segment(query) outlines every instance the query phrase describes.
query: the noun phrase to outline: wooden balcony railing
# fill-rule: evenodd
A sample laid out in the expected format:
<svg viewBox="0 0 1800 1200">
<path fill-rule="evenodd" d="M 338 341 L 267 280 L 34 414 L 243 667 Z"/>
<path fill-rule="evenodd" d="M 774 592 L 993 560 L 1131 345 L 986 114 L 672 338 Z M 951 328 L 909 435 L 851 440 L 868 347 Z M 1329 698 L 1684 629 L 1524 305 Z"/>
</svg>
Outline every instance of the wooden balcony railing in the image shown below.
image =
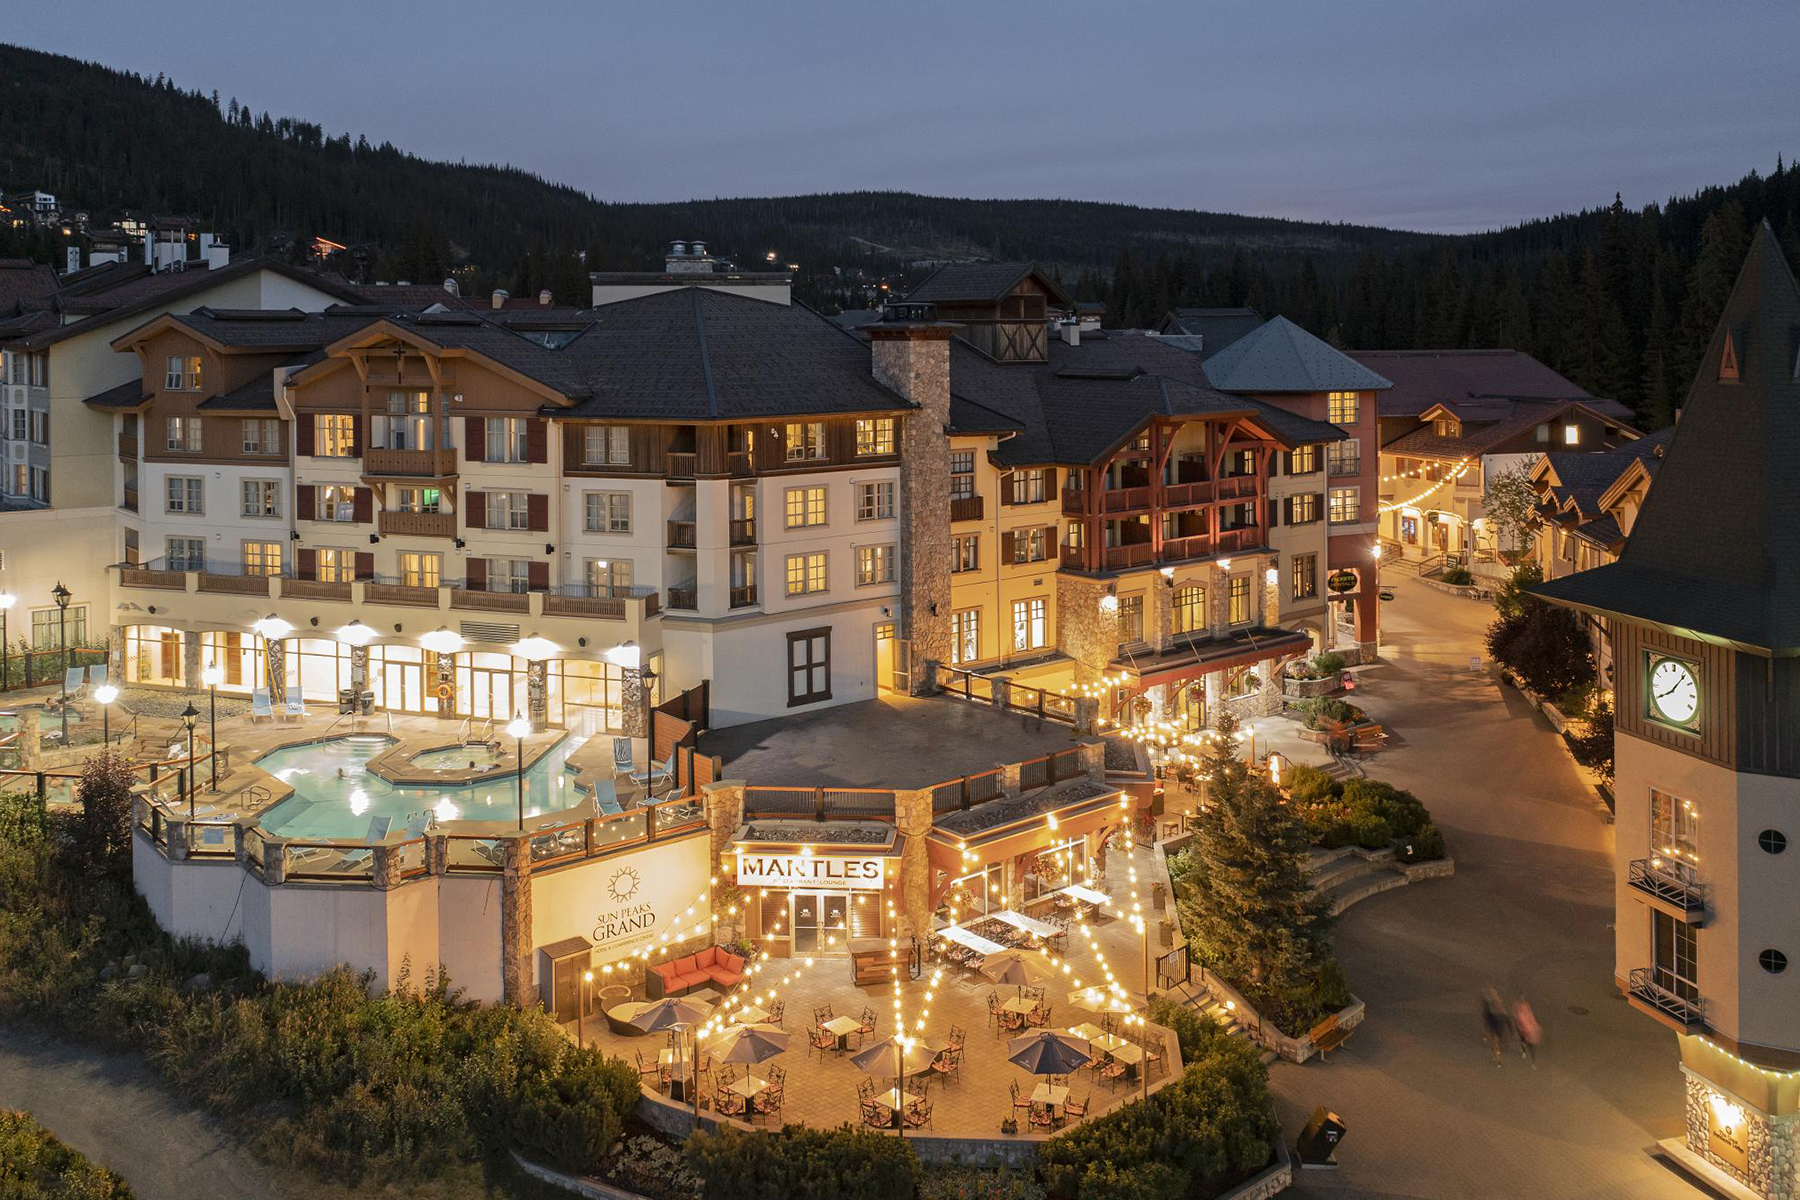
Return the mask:
<svg viewBox="0 0 1800 1200">
<path fill-rule="evenodd" d="M 693 549 L 696 545 L 696 522 L 669 520 L 667 524 L 667 546 L 672 549 Z"/>
<path fill-rule="evenodd" d="M 365 448 L 363 455 L 363 474 L 370 476 L 428 478 L 442 478 L 456 475 L 458 470 L 455 449 L 419 450 L 405 449 Z"/>
<path fill-rule="evenodd" d="M 731 546 L 743 546 L 754 545 L 756 541 L 755 519 L 751 518 L 731 519 L 729 535 Z"/>
<path fill-rule="evenodd" d="M 1215 492 L 1214 482 L 1210 480 L 1169 484 L 1164 490 L 1164 507 L 1172 509 L 1190 507 L 1208 503 L 1213 499 Z"/>
<path fill-rule="evenodd" d="M 365 601 L 373 603 L 388 603 L 436 608 L 439 604 L 440 587 L 370 582 L 365 585 L 364 594 Z"/>
<path fill-rule="evenodd" d="M 1162 541 L 1160 559 L 1165 562 L 1179 561 L 1192 558 L 1202 557 L 1211 552 L 1212 542 L 1210 535 L 1202 534 L 1177 538 L 1166 538 Z"/>
<path fill-rule="evenodd" d="M 152 569 L 140 567 L 125 566 L 120 569 L 120 581 L 123 586 L 167 590 L 186 591 L 186 571 Z"/>
<path fill-rule="evenodd" d="M 757 587 L 753 584 L 745 586 L 730 588 L 730 607 L 734 609 L 740 608 L 753 607 L 757 604 Z"/>
<path fill-rule="evenodd" d="M 550 593 L 545 595 L 543 611 L 548 615 L 560 615 L 583 616 L 605 619 L 624 619 L 627 614 L 627 600 L 622 597 L 588 596 Z"/>
<path fill-rule="evenodd" d="M 269 592 L 269 581 L 267 575 L 236 575 L 199 572 L 198 591 L 211 593 L 255 595 L 267 596 Z"/>
<path fill-rule="evenodd" d="M 1109 513 L 1131 512 L 1148 508 L 1150 501 L 1150 488 L 1146 486 L 1102 490 L 1100 494 L 1101 511 Z"/>
<path fill-rule="evenodd" d="M 1085 512 L 1085 501 L 1086 493 L 1085 489 L 1064 488 L 1061 492 L 1061 511 L 1066 515 L 1078 515 Z"/>
<path fill-rule="evenodd" d="M 351 600 L 351 586 L 349 582 L 291 579 L 283 579 L 281 589 L 283 598 L 294 598 L 346 601 Z"/>
<path fill-rule="evenodd" d="M 668 478 L 679 479 L 694 479 L 698 457 L 695 452 L 683 452 L 671 451 L 666 454 L 666 473 Z"/>
<path fill-rule="evenodd" d="M 727 455 L 727 470 L 729 475 L 734 478 L 747 477 L 753 474 L 751 456 L 748 451 L 730 451 Z"/>
<path fill-rule="evenodd" d="M 1060 548 L 1060 560 L 1062 566 L 1079 569 L 1085 567 L 1085 554 L 1082 547 L 1063 544 Z"/>
<path fill-rule="evenodd" d="M 451 608 L 493 612 L 528 613 L 530 609 L 530 598 L 528 593 L 476 591 L 463 588 L 451 588 Z"/>
<path fill-rule="evenodd" d="M 122 507 L 129 511 L 136 512 L 139 506 L 139 496 L 138 489 L 130 486 L 123 489 Z"/>
<path fill-rule="evenodd" d="M 456 514 L 444 512 L 424 512 L 384 511 L 378 515 L 378 529 L 381 534 L 392 535 L 452 538 L 456 536 Z"/>
<path fill-rule="evenodd" d="M 1260 526 L 1247 526 L 1220 531 L 1215 540 L 1215 553 L 1229 553 L 1247 549 L 1260 545 L 1264 538 L 1264 532 Z"/>
<path fill-rule="evenodd" d="M 134 460 L 138 459 L 139 442 L 135 435 L 120 433 L 118 437 L 118 452 L 120 457 L 129 460 Z"/>
<path fill-rule="evenodd" d="M 1234 475 L 1216 481 L 1215 496 L 1219 501 L 1252 496 L 1256 492 L 1257 480 L 1254 475 Z"/>
<path fill-rule="evenodd" d="M 958 521 L 981 520 L 984 514 L 983 496 L 979 495 L 954 498 L 950 501 L 950 517 L 953 522 Z"/>
<path fill-rule="evenodd" d="M 1147 565 L 1154 561 L 1154 548 L 1150 542 L 1143 542 L 1105 548 L 1103 561 L 1106 568 L 1115 570 Z"/>
<path fill-rule="evenodd" d="M 697 609 L 697 587 L 671 587 L 667 589 L 668 607 L 672 610 L 680 610 L 691 611 Z"/>
</svg>

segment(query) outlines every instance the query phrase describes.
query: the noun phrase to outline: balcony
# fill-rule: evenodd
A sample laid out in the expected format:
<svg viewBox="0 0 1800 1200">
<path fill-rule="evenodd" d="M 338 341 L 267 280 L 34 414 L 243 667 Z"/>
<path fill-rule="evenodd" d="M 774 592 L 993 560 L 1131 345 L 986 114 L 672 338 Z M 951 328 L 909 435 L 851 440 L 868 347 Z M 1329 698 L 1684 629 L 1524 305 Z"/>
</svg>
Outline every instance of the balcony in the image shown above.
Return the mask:
<svg viewBox="0 0 1800 1200">
<path fill-rule="evenodd" d="M 697 609 L 697 588 L 692 585 L 682 587 L 671 587 L 667 590 L 669 610 L 693 611 Z"/>
<path fill-rule="evenodd" d="M 348 601 L 352 598 L 350 581 L 284 579 L 281 586 L 282 599 L 292 598 L 339 601 Z"/>
<path fill-rule="evenodd" d="M 1171 562 L 1203 557 L 1211 552 L 1212 542 L 1210 535 L 1202 534 L 1185 537 L 1167 538 L 1162 541 L 1160 559 L 1165 562 Z"/>
<path fill-rule="evenodd" d="M 1061 493 L 1061 511 L 1066 515 L 1082 515 L 1085 511 L 1085 498 L 1087 494 L 1085 489 L 1062 488 Z"/>
<path fill-rule="evenodd" d="M 1253 475 L 1234 475 L 1217 480 L 1215 487 L 1215 498 L 1221 501 L 1249 497 L 1255 494 L 1257 486 L 1257 478 Z"/>
<path fill-rule="evenodd" d="M 210 593 L 253 595 L 266 597 L 269 593 L 268 575 L 243 575 L 223 574 L 201 571 L 198 578 L 198 591 Z"/>
<path fill-rule="evenodd" d="M 1138 486 L 1102 490 L 1099 494 L 1101 511 L 1109 514 L 1144 510 L 1150 506 L 1151 489 L 1147 486 Z"/>
<path fill-rule="evenodd" d="M 753 584 L 748 586 L 734 587 L 730 589 L 730 608 L 735 609 L 753 607 L 757 605 L 757 587 Z"/>
<path fill-rule="evenodd" d="M 1361 473 L 1361 464 L 1359 458 L 1351 459 L 1334 459 L 1328 457 L 1327 468 L 1328 476 L 1334 478 L 1357 475 Z"/>
<path fill-rule="evenodd" d="M 518 613 L 530 613 L 530 594 L 523 592 L 491 592 L 452 587 L 451 591 L 450 606 L 455 609 L 491 612 Z"/>
<path fill-rule="evenodd" d="M 1066 544 L 1060 546 L 1060 562 L 1063 567 L 1075 569 L 1084 569 L 1086 565 L 1083 547 Z"/>
<path fill-rule="evenodd" d="M 694 549 L 696 545 L 696 522 L 669 520 L 667 524 L 667 547 L 671 549 Z"/>
<path fill-rule="evenodd" d="M 1215 497 L 1215 483 L 1210 480 L 1175 483 L 1167 485 L 1164 490 L 1164 507 L 1170 509 L 1193 507 L 1208 503 Z"/>
<path fill-rule="evenodd" d="M 1234 553 L 1259 546 L 1264 539 L 1264 533 L 1260 526 L 1245 526 L 1220 531 L 1215 540 L 1214 553 Z"/>
<path fill-rule="evenodd" d="M 691 480 L 695 477 L 697 462 L 697 453 L 691 451 L 687 452 L 669 451 L 666 456 L 666 476 L 671 479 Z"/>
<path fill-rule="evenodd" d="M 121 566 L 120 571 L 120 584 L 127 587 L 180 591 L 186 592 L 186 571 L 154 569 L 137 566 Z"/>
<path fill-rule="evenodd" d="M 1676 978 L 1666 968 L 1658 967 L 1633 968 L 1629 973 L 1628 1000 L 1633 1006 L 1682 1032 L 1693 1032 L 1705 1028 L 1704 1005 L 1697 997 L 1694 985 Z"/>
<path fill-rule="evenodd" d="M 1103 562 L 1106 569 L 1117 570 L 1150 565 L 1155 561 L 1154 548 L 1149 541 L 1105 548 Z"/>
<path fill-rule="evenodd" d="M 754 545 L 756 541 L 755 520 L 751 518 L 731 519 L 729 532 L 730 546 L 747 546 Z"/>
<path fill-rule="evenodd" d="M 120 433 L 118 437 L 118 454 L 122 459 L 134 461 L 139 457 L 139 445 L 137 437 L 131 434 Z"/>
<path fill-rule="evenodd" d="M 644 615 L 649 616 L 658 611 L 658 595 L 654 590 L 646 588 L 621 588 L 589 587 L 578 585 L 569 590 L 544 594 L 543 611 L 546 615 L 560 615 L 619 620 L 626 619 L 629 614 L 629 601 L 635 597 L 646 600 Z"/>
<path fill-rule="evenodd" d="M 121 507 L 129 511 L 137 512 L 139 507 L 139 496 L 138 489 L 134 487 L 124 487 Z"/>
<path fill-rule="evenodd" d="M 747 477 L 753 475 L 751 457 L 749 451 L 730 451 L 727 455 L 727 470 L 729 475 L 734 478 Z"/>
<path fill-rule="evenodd" d="M 950 502 L 950 518 L 952 522 L 978 520 L 982 519 L 984 512 L 983 497 L 978 494 L 964 497 L 953 497 Z"/>
<path fill-rule="evenodd" d="M 1687 863 L 1657 858 L 1632 860 L 1628 865 L 1627 885 L 1644 901 L 1652 907 L 1688 924 L 1696 926 L 1704 924 L 1706 909 L 1705 886 L 1698 881 L 1693 867 Z"/>
<path fill-rule="evenodd" d="M 456 453 L 454 449 L 401 449 L 365 448 L 363 455 L 362 471 L 365 477 L 406 478 L 444 478 L 454 476 L 458 473 Z"/>
<path fill-rule="evenodd" d="M 384 511 L 378 515 L 378 531 L 384 535 L 392 535 L 449 538 L 456 537 L 456 518 L 454 513 L 435 512 Z"/>
<path fill-rule="evenodd" d="M 370 582 L 365 585 L 364 600 L 370 603 L 385 603 L 434 608 L 439 606 L 440 589 L 435 586 L 424 586 L 395 583 Z"/>
</svg>

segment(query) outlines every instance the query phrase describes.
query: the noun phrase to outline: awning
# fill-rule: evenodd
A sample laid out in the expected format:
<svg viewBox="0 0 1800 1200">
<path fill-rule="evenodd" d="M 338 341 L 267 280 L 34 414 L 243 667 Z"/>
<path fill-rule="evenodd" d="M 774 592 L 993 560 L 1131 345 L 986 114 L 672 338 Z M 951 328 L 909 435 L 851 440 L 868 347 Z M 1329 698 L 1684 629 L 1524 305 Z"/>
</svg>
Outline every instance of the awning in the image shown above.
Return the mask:
<svg viewBox="0 0 1800 1200">
<path fill-rule="evenodd" d="M 1311 649 L 1311 637 L 1303 631 L 1279 630 L 1264 636 L 1235 638 L 1227 642 L 1197 643 L 1131 664 L 1119 664 L 1134 672 L 1141 687 L 1185 681 L 1213 673 L 1304 653 Z"/>
</svg>

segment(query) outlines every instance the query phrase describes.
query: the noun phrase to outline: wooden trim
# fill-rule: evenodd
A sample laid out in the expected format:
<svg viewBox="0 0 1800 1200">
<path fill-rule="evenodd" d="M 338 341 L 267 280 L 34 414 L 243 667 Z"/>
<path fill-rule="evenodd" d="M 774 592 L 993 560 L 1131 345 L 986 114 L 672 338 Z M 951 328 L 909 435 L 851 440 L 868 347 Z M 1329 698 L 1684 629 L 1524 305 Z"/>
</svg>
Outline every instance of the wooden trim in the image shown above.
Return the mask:
<svg viewBox="0 0 1800 1200">
<path fill-rule="evenodd" d="M 482 557 L 471 557 L 466 560 L 465 576 L 468 590 L 475 591 L 485 590 L 487 582 L 487 560 Z"/>
</svg>

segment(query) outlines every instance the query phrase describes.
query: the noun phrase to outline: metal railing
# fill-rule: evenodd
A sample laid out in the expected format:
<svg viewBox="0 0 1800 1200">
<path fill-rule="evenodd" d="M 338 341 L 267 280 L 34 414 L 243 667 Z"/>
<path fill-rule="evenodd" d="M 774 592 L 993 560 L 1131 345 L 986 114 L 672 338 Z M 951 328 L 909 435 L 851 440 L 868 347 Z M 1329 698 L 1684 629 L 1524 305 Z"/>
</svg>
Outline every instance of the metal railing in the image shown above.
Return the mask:
<svg viewBox="0 0 1800 1200">
<path fill-rule="evenodd" d="M 1697 874 L 1691 865 L 1681 861 L 1654 859 L 1639 859 L 1628 862 L 1627 886 L 1692 915 L 1703 914 L 1706 904 L 1706 887 L 1697 880 Z"/>
<path fill-rule="evenodd" d="M 1704 1008 L 1693 983 L 1678 978 L 1666 968 L 1654 966 L 1630 969 L 1628 985 L 1630 994 L 1639 1001 L 1654 1008 L 1683 1026 L 1691 1028 L 1705 1024 Z"/>
<path fill-rule="evenodd" d="M 892 824 L 895 818 L 896 793 L 889 789 L 865 789 L 861 788 L 748 786 L 744 790 L 745 817 L 783 817 L 814 820 L 821 822 L 833 820 L 874 820 Z"/>
</svg>

